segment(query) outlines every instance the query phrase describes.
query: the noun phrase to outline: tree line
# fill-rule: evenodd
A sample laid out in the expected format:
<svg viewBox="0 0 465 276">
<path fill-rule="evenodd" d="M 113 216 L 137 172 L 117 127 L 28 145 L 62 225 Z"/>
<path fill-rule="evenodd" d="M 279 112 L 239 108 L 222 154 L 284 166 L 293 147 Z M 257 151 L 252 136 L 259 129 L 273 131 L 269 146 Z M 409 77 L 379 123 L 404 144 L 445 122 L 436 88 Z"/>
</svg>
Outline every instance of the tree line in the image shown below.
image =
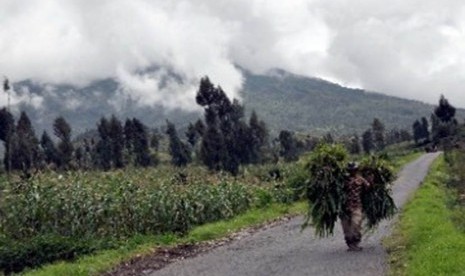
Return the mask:
<svg viewBox="0 0 465 276">
<path fill-rule="evenodd" d="M 442 95 L 439 105 L 431 115 L 432 129 L 430 133 L 428 120 L 424 117 L 414 122 L 412 129 L 413 136 L 408 130 L 394 128 L 387 131 L 381 120 L 375 118 L 367 130 L 360 135 L 356 134 L 334 138 L 330 132 L 320 138 L 307 135 L 303 135 L 287 130 L 280 131 L 276 138 L 271 139 L 265 122 L 260 119 L 254 110 L 247 119 L 244 107 L 237 99 L 230 99 L 220 86 L 215 86 L 208 77 L 203 77 L 200 82 L 196 97 L 196 103 L 204 109 L 203 117 L 194 122 L 189 123 L 183 136 L 179 134 L 175 125 L 167 120 L 164 133 L 151 130 L 137 118 L 128 118 L 123 122 L 114 115 L 100 118 L 96 125 L 96 135 L 72 140 L 72 128 L 63 117 L 56 118 L 53 123 L 54 140 L 45 130 L 38 140 L 28 116 L 25 112 L 21 112 L 17 121 L 7 107 L 0 109 L 0 140 L 3 141 L 5 151 L 3 162 L 6 171 L 20 171 L 28 177 L 33 171 L 45 168 L 61 170 L 80 169 L 86 170 L 95 169 L 107 170 L 123 168 L 128 166 L 141 167 L 156 166 L 159 162 L 158 153 L 161 141 L 166 138 L 172 165 L 182 167 L 194 161 L 201 164 L 214 171 L 227 171 L 235 175 L 239 172 L 240 166 L 282 160 L 286 162 L 297 160 L 303 152 L 310 151 L 321 141 L 328 143 L 342 142 L 351 154 L 370 153 L 384 150 L 386 146 L 414 139 L 417 144 L 447 136 L 452 130 L 451 125 L 458 124 L 454 118 L 455 110 Z M 11 86 L 6 80 L 3 89 L 7 93 Z"/>
<path fill-rule="evenodd" d="M 448 144 L 448 138 L 455 135 L 459 124 L 455 117 L 456 109 L 453 105 L 451 105 L 444 95 L 441 94 L 438 105 L 434 109 L 430 117 L 430 121 L 425 117 L 415 121 L 412 126 L 413 137 L 415 144 L 419 146 L 431 144 L 434 148 L 440 145 Z"/>
</svg>

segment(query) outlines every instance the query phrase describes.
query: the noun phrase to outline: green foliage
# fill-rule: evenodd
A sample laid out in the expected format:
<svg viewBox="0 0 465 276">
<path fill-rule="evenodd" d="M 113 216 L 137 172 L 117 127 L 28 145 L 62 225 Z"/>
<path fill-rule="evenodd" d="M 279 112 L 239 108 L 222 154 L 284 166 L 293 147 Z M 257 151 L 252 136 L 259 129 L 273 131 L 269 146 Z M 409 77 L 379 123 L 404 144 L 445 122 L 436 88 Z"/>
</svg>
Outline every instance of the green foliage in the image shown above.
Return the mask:
<svg viewBox="0 0 465 276">
<path fill-rule="evenodd" d="M 447 208 L 451 199 L 450 194 L 445 185 L 449 177 L 446 170 L 446 165 L 442 158 L 438 158 L 433 164 L 427 177 L 413 199 L 405 207 L 399 222 L 396 226 L 391 237 L 387 240 L 387 248 L 390 255 L 390 275 L 462 275 L 465 270 L 465 250 L 465 238 L 464 233 L 453 224 L 451 220 L 454 211 Z"/>
<path fill-rule="evenodd" d="M 286 162 L 294 161 L 298 159 L 299 151 L 298 146 L 298 142 L 294 135 L 295 134 L 291 132 L 286 130 L 282 130 L 279 134 L 278 139 L 280 146 L 279 154 L 283 157 Z"/>
<path fill-rule="evenodd" d="M 363 160 L 360 165 L 360 170 L 364 178 L 370 180 L 371 187 L 362 194 L 362 200 L 363 210 L 366 216 L 367 225 L 370 229 L 376 227 L 381 220 L 390 218 L 396 213 L 396 207 L 391 195 L 391 184 L 395 179 L 394 171 L 386 161 L 376 156 L 372 156 Z"/>
<path fill-rule="evenodd" d="M 373 134 L 371 129 L 367 129 L 362 135 L 362 146 L 365 153 L 370 154 L 371 152 L 374 148 Z"/>
<path fill-rule="evenodd" d="M 179 139 L 175 126 L 171 122 L 167 121 L 167 128 L 166 132 L 169 137 L 169 151 L 172 158 L 171 163 L 175 166 L 186 166 L 191 160 L 191 153 L 187 145 Z"/>
<path fill-rule="evenodd" d="M 259 120 L 255 112 L 253 112 L 248 125 L 244 120 L 244 107 L 235 98 L 232 103 L 220 86 L 215 87 L 207 77 L 203 77 L 200 82 L 200 86 L 196 96 L 197 103 L 205 108 L 205 116 L 206 132 L 199 124 L 198 133 L 203 132 L 200 150 L 200 158 L 204 164 L 211 170 L 224 170 L 229 172 L 234 175 L 239 174 L 239 165 L 244 164 L 257 163 L 263 160 L 263 148 L 266 146 L 268 133 L 264 122 Z M 191 124 L 189 135 L 190 139 L 193 140 L 194 128 Z"/>
<path fill-rule="evenodd" d="M 24 262 L 24 266 L 28 266 L 108 248 L 108 244 L 97 241 L 125 240 L 136 235 L 151 235 L 167 233 L 187 233 L 193 226 L 219 220 L 231 218 L 253 207 L 263 207 L 275 203 L 291 203 L 294 199 L 293 189 L 289 188 L 285 179 L 270 179 L 258 182 L 254 185 L 257 174 L 264 174 L 269 168 L 261 168 L 257 171 L 235 179 L 227 175 L 212 175 L 199 168 L 187 168 L 183 180 L 176 185 L 172 181 L 179 172 L 171 167 L 147 170 L 143 169 L 107 172 L 69 172 L 62 174 L 53 173 L 38 175 L 26 182 L 14 183 L 2 182 L 2 199 L 0 203 L 0 236 L 4 240 L 3 253 L 5 264 L 0 270 L 15 266 L 27 254 L 31 256 L 31 263 Z M 35 239 L 41 241 L 36 247 Z M 58 246 L 63 240 L 63 247 Z M 88 248 L 87 244 L 96 245 Z"/>
<path fill-rule="evenodd" d="M 384 149 L 385 145 L 385 127 L 383 123 L 377 118 L 375 118 L 372 123 L 372 127 L 373 139 L 374 147 L 376 151 L 380 151 Z"/>
<path fill-rule="evenodd" d="M 109 240 L 98 240 L 81 238 L 75 239 L 67 237 L 52 235 L 40 235 L 32 238 L 19 241 L 12 239 L 0 238 L 0 271 L 2 270 L 7 274 L 14 272 L 19 272 L 28 267 L 35 267 L 58 260 L 72 260 L 79 256 L 91 253 L 97 250 L 115 248 L 117 244 Z"/>
<path fill-rule="evenodd" d="M 322 237 L 332 235 L 335 224 L 338 218 L 344 215 L 345 209 L 345 183 L 347 180 L 347 165 L 348 153 L 342 145 L 335 145 L 321 144 L 311 154 L 306 161 L 305 167 L 308 173 L 307 188 L 307 197 L 310 207 L 307 217 L 307 221 L 304 226 L 311 221 L 317 235 Z M 363 160 L 360 165 L 360 170 L 365 179 L 368 179 L 372 185 L 362 193 L 362 198 L 363 210 L 367 219 L 367 225 L 370 229 L 374 227 L 383 219 L 390 218 L 394 213 L 396 209 L 393 200 L 390 195 L 391 193 L 390 185 L 394 179 L 394 172 L 387 162 L 378 157 L 373 156 Z"/>
<path fill-rule="evenodd" d="M 331 235 L 333 234 L 335 224 L 338 218 L 343 213 L 344 191 L 343 193 L 346 171 L 346 167 L 348 155 L 345 149 L 342 145 L 336 145 L 320 144 L 309 157 L 306 162 L 305 167 L 309 175 L 307 190 L 307 197 L 310 207 L 306 222 L 304 226 L 311 220 L 313 226 L 317 235 L 322 237 Z"/>
<path fill-rule="evenodd" d="M 57 136 L 59 140 L 57 147 L 59 154 L 60 158 L 60 162 L 59 166 L 66 169 L 69 169 L 72 158 L 73 150 L 74 152 L 74 147 L 71 141 L 71 127 L 68 123 L 64 118 L 65 117 L 59 116 L 61 117 L 56 118 L 53 124 L 53 128 L 55 136 Z"/>
</svg>

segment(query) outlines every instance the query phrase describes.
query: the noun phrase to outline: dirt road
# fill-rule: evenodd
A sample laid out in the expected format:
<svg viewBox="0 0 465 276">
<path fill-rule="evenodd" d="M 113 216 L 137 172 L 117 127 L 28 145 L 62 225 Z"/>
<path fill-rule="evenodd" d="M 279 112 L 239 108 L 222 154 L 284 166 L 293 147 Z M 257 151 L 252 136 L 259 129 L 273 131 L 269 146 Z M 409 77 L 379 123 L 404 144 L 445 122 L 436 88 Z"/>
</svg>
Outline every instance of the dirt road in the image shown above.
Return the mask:
<svg viewBox="0 0 465 276">
<path fill-rule="evenodd" d="M 315 238 L 311 227 L 301 232 L 302 217 L 298 217 L 284 224 L 257 233 L 223 247 L 218 248 L 200 256 L 175 263 L 151 274 L 151 276 L 176 275 L 234 276 L 239 275 L 337 275 L 384 275 L 386 271 L 386 254 L 381 243 L 382 238 L 390 233 L 392 221 L 383 222 L 375 232 L 365 234 L 362 243 L 364 250 L 360 252 L 347 252 L 342 232 L 339 225 L 334 237 L 323 239 Z M 401 171 L 393 189 L 393 196 L 397 206 L 401 208 L 424 178 L 432 162 L 440 153 L 430 153 L 422 156 L 408 165 Z"/>
</svg>

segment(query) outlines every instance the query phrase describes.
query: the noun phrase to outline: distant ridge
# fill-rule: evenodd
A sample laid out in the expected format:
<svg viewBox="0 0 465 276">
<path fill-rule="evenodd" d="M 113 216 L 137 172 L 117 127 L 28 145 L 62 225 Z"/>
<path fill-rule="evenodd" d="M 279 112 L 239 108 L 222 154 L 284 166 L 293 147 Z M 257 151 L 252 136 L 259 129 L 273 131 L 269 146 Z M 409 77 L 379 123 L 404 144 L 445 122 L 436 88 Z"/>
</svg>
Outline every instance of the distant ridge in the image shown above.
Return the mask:
<svg viewBox="0 0 465 276">
<path fill-rule="evenodd" d="M 410 131 L 413 121 L 424 116 L 429 118 L 435 106 L 418 101 L 404 99 L 358 89 L 347 88 L 325 80 L 300 76 L 278 69 L 274 69 L 266 74 L 260 75 L 245 71 L 244 100 L 247 109 L 255 109 L 259 115 L 266 119 L 271 129 L 289 129 L 301 132 L 311 132 L 321 134 L 328 132 L 343 134 L 356 132 L 360 133 L 366 129 L 375 117 L 380 118 L 387 128 L 406 128 Z M 465 113 L 462 109 L 457 114 L 463 118 Z"/>
<path fill-rule="evenodd" d="M 256 110 L 260 118 L 266 122 L 270 130 L 275 134 L 283 129 L 320 135 L 330 131 L 335 134 L 360 133 L 366 129 L 376 116 L 389 128 L 406 128 L 410 131 L 413 121 L 424 116 L 429 117 L 434 107 L 428 104 L 361 90 L 348 88 L 325 80 L 296 75 L 280 69 L 274 69 L 264 74 L 253 74 L 243 69 L 245 80 L 242 93 L 243 100 L 247 113 Z M 141 107 L 134 101 L 125 98 L 123 108 L 115 106 L 113 101 L 117 99 L 118 83 L 111 78 L 94 82 L 87 87 L 77 88 L 67 85 L 52 86 L 35 84 L 29 81 L 18 82 L 14 86 L 43 97 L 41 109 L 23 103 L 15 110 L 25 110 L 33 121 L 37 134 L 44 129 L 51 130 L 53 120 L 58 116 L 64 116 L 72 126 L 74 135 L 93 128 L 101 116 L 110 116 L 114 114 L 122 120 L 128 117 L 137 117 L 150 127 L 164 126 L 167 118 L 181 128 L 203 116 L 199 113 L 165 109 L 161 106 L 149 107 Z M 459 109 L 458 118 L 464 118 L 465 112 Z"/>
</svg>

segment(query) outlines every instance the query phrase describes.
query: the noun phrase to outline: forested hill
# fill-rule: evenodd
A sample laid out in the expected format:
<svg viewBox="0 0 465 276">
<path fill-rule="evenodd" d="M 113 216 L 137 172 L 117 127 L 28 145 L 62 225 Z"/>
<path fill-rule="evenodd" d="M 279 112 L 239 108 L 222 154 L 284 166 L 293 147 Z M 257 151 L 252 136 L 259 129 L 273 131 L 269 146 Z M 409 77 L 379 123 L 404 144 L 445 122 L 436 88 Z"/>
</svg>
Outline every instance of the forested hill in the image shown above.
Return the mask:
<svg viewBox="0 0 465 276">
<path fill-rule="evenodd" d="M 244 90 L 244 101 L 247 108 L 256 110 L 273 129 L 290 129 L 298 131 L 304 131 L 311 130 L 320 134 L 328 131 L 342 133 L 350 133 L 356 131 L 360 133 L 365 130 L 375 117 L 380 118 L 387 128 L 406 128 L 410 130 L 414 120 L 425 116 L 429 119 L 434 106 L 420 102 L 393 97 L 377 93 L 373 93 L 358 89 L 350 89 L 327 81 L 290 74 L 281 70 L 273 70 L 269 75 L 254 75 L 246 72 L 246 80 Z M 462 119 L 465 113 L 459 109 L 458 114 Z"/>
<path fill-rule="evenodd" d="M 281 70 L 274 70 L 270 73 L 265 75 L 256 75 L 244 71 L 245 81 L 242 93 L 243 101 L 247 111 L 256 110 L 260 118 L 266 122 L 270 130 L 275 133 L 283 129 L 320 134 L 330 131 L 339 134 L 356 132 L 360 133 L 368 127 L 374 117 L 378 117 L 388 128 L 395 127 L 407 127 L 410 131 L 413 121 L 424 116 L 429 116 L 433 110 L 433 106 L 414 101 L 391 97 L 375 93 L 370 93 L 357 89 L 349 89 L 324 80 L 294 75 Z M 39 86 L 27 81 L 14 85 L 19 90 L 27 90 L 42 97 L 41 107 L 37 108 L 24 104 L 16 109 L 26 110 L 32 120 L 37 132 L 50 128 L 54 119 L 61 115 L 72 125 L 74 135 L 94 127 L 101 116 L 110 116 L 114 114 L 123 120 L 127 117 L 137 117 L 148 126 L 158 127 L 166 124 L 166 118 L 180 127 L 186 126 L 188 122 L 196 120 L 202 114 L 185 112 L 178 110 L 166 110 L 160 106 L 154 107 L 141 107 L 129 99 L 118 100 L 118 85 L 114 80 L 109 79 L 95 82 L 87 87 L 77 89 L 69 86 Z M 459 111 L 462 119 L 464 113 Z"/>
</svg>

